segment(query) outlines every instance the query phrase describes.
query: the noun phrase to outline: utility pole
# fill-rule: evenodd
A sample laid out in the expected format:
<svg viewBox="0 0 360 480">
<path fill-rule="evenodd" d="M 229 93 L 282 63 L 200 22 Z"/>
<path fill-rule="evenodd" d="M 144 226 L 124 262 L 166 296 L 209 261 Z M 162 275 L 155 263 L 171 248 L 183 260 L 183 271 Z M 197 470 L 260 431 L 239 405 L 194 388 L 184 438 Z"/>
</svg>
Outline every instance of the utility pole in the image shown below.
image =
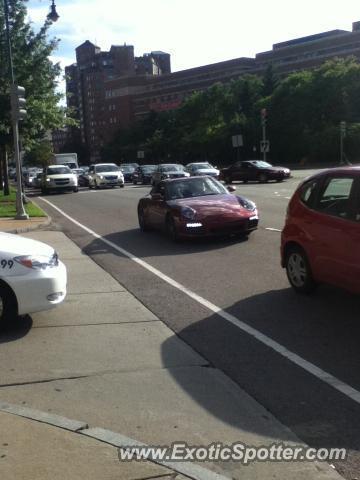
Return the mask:
<svg viewBox="0 0 360 480">
<path fill-rule="evenodd" d="M 14 154 L 16 165 L 17 186 L 16 199 L 16 219 L 20 219 L 25 220 L 29 218 L 24 208 L 23 202 L 22 171 L 20 161 L 19 130 L 18 125 L 20 120 L 24 119 L 26 115 L 26 111 L 25 107 L 26 103 L 25 96 L 25 89 L 15 83 L 15 78 L 13 64 L 9 18 L 9 7 L 8 0 L 3 0 L 4 8 L 5 26 L 8 57 L 10 84 L 11 106 L 11 117 L 13 134 Z M 55 22 L 58 20 L 59 16 L 56 11 L 56 6 L 54 0 L 52 0 L 49 14 L 47 16 L 48 20 Z"/>
<path fill-rule="evenodd" d="M 345 163 L 344 160 L 344 139 L 346 135 L 346 123 L 345 121 L 341 121 L 340 124 L 340 165 L 342 165 Z"/>
<path fill-rule="evenodd" d="M 262 108 L 264 109 L 261 109 L 261 115 L 262 135 L 262 140 L 260 143 L 260 149 L 263 153 L 263 160 L 266 161 L 266 153 L 269 152 L 269 142 L 266 138 L 266 132 L 267 116 L 267 112 L 266 108 Z"/>
<path fill-rule="evenodd" d="M 15 82 L 12 54 L 11 39 L 10 34 L 8 0 L 4 0 L 4 8 L 6 32 L 7 42 L 10 79 L 11 83 L 10 87 L 11 103 L 11 114 L 13 134 L 14 152 L 16 167 L 17 182 L 16 203 L 16 219 L 27 220 L 29 217 L 25 211 L 23 203 L 22 192 L 22 178 L 20 164 L 19 139 L 18 121 L 26 116 L 26 110 L 22 109 L 25 103 L 25 99 L 21 95 L 25 93 L 25 89 L 16 85 Z"/>
</svg>

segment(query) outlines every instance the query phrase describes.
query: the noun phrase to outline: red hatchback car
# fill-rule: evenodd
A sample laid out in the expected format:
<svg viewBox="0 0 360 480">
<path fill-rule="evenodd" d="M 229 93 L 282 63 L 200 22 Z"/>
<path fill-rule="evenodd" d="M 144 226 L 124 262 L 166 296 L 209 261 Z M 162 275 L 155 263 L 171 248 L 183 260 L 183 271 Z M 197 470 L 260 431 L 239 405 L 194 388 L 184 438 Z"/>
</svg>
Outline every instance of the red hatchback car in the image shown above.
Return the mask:
<svg viewBox="0 0 360 480">
<path fill-rule="evenodd" d="M 289 282 L 296 291 L 307 293 L 313 290 L 317 283 L 326 283 L 341 287 L 356 293 L 360 292 L 360 167 L 341 167 L 324 171 L 305 180 L 299 187 L 293 196 L 289 204 L 285 226 L 282 232 L 281 252 L 282 264 L 286 269 Z"/>
</svg>

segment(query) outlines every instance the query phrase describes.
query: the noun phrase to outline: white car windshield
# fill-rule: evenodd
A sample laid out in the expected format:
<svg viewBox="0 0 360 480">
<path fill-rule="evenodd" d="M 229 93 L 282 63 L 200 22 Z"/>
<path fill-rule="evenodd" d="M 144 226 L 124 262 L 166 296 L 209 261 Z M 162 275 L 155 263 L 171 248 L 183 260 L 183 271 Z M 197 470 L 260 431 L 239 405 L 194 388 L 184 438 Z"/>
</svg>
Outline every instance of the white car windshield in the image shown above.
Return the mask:
<svg viewBox="0 0 360 480">
<path fill-rule="evenodd" d="M 150 166 L 144 166 L 140 167 L 142 172 L 145 173 L 150 173 L 155 171 L 156 167 L 157 166 L 153 166 L 149 165 Z"/>
<path fill-rule="evenodd" d="M 261 168 L 268 168 L 273 166 L 267 162 L 263 161 L 254 161 L 256 162 L 252 162 L 256 167 Z"/>
<path fill-rule="evenodd" d="M 118 172 L 120 168 L 115 165 L 100 165 L 95 167 L 95 171 L 96 173 L 109 172 Z"/>
<path fill-rule="evenodd" d="M 214 168 L 211 164 L 207 163 L 200 163 L 202 164 L 197 164 L 192 166 L 192 168 L 197 169 L 195 170 L 200 169 L 212 169 Z"/>
<path fill-rule="evenodd" d="M 171 165 L 165 165 L 161 167 L 160 166 L 160 171 L 163 172 L 181 171 L 185 170 L 183 169 L 185 168 L 181 165 L 175 164 Z"/>
<path fill-rule="evenodd" d="M 52 167 L 47 169 L 47 173 L 48 175 L 67 174 L 71 174 L 72 172 L 70 168 L 66 166 L 62 166 L 64 167 Z"/>
<path fill-rule="evenodd" d="M 221 183 L 216 180 L 212 178 L 208 177 L 201 178 L 191 177 L 191 180 L 170 182 L 166 184 L 166 197 L 170 200 L 174 200 L 182 198 L 186 198 L 211 195 L 228 194 L 230 193 L 227 190 Z"/>
</svg>

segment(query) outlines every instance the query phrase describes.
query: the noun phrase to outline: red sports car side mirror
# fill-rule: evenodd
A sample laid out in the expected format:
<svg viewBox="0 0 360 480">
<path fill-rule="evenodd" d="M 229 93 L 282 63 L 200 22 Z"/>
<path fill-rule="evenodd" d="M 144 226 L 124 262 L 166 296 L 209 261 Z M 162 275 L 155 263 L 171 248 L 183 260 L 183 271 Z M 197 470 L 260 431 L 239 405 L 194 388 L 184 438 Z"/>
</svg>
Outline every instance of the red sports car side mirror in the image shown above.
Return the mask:
<svg viewBox="0 0 360 480">
<path fill-rule="evenodd" d="M 153 193 L 151 196 L 153 200 L 161 200 L 163 199 L 163 195 L 160 193 Z"/>
</svg>

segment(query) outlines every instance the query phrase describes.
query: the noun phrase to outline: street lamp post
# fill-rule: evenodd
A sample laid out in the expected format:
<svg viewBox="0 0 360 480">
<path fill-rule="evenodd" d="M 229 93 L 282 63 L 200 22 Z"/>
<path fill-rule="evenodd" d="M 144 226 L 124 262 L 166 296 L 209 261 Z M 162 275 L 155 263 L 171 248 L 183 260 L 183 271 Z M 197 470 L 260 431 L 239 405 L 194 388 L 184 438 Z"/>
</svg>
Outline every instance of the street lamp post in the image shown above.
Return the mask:
<svg viewBox="0 0 360 480">
<path fill-rule="evenodd" d="M 23 203 L 22 188 L 22 174 L 20 162 L 19 133 L 18 122 L 25 116 L 26 112 L 22 107 L 26 100 L 21 96 L 25 93 L 24 89 L 16 84 L 13 63 L 11 39 L 9 21 L 9 9 L 8 0 L 3 0 L 4 4 L 4 10 L 6 37 L 7 45 L 9 69 L 11 100 L 11 118 L 13 135 L 14 153 L 16 168 L 17 185 L 16 200 L 16 219 L 27 220 L 29 217 L 25 211 Z M 55 22 L 58 20 L 59 16 L 56 11 L 56 6 L 53 0 L 49 14 L 47 16 L 48 20 Z"/>
</svg>

